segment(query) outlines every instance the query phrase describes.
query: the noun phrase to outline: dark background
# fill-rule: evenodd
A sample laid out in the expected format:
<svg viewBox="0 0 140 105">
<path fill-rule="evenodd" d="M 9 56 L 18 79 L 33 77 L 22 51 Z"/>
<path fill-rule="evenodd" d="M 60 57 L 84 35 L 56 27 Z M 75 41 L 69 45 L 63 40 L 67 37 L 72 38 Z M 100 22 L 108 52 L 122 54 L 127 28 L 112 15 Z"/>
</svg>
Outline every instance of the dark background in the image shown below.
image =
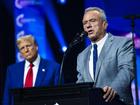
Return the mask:
<svg viewBox="0 0 140 105">
<path fill-rule="evenodd" d="M 5 79 L 6 67 L 10 64 L 15 62 L 15 56 L 14 53 L 15 55 L 14 41 L 15 43 L 14 38 L 14 24 L 13 17 L 11 11 L 9 11 L 4 4 L 4 0 L 1 0 L 0 3 L 0 103 L 2 99 L 2 98 L 4 83 Z M 9 7 L 9 8 L 13 9 L 10 7 Z"/>
</svg>

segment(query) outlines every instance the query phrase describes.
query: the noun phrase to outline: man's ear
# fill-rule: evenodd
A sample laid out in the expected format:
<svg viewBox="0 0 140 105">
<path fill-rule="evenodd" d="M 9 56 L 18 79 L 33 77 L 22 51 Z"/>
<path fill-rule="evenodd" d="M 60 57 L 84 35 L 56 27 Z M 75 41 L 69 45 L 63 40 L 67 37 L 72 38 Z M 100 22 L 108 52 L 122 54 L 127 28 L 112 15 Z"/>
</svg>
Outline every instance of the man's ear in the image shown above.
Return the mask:
<svg viewBox="0 0 140 105">
<path fill-rule="evenodd" d="M 35 44 L 35 46 L 38 52 L 39 47 L 38 49 L 38 45 Z"/>
<path fill-rule="evenodd" d="M 108 24 L 105 20 L 103 24 L 105 31 L 107 29 L 108 25 Z"/>
</svg>

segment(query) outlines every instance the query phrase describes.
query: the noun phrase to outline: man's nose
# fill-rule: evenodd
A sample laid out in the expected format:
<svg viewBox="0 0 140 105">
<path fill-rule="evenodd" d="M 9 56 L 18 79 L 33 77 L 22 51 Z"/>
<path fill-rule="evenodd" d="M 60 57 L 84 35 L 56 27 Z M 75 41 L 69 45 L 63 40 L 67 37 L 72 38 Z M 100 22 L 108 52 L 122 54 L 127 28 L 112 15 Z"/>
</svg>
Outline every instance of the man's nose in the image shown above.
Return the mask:
<svg viewBox="0 0 140 105">
<path fill-rule="evenodd" d="M 24 50 L 26 53 L 28 51 L 28 47 L 25 47 Z"/>
<path fill-rule="evenodd" d="M 87 22 L 86 28 L 91 28 L 92 26 L 90 22 Z"/>
</svg>

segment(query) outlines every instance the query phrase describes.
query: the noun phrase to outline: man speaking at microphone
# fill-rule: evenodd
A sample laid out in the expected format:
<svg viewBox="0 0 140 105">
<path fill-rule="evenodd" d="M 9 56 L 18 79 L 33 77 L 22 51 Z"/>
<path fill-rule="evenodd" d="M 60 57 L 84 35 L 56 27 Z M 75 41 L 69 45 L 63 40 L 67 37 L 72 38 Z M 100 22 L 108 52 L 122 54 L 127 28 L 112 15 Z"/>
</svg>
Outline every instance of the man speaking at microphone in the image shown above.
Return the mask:
<svg viewBox="0 0 140 105">
<path fill-rule="evenodd" d="M 133 43 L 132 39 L 130 39 L 123 37 L 114 36 L 110 33 L 107 33 L 106 31 L 108 24 L 105 13 L 103 10 L 97 7 L 90 7 L 86 9 L 85 10 L 83 18 L 83 25 L 84 31 L 88 33 L 88 37 L 91 41 L 91 45 L 90 45 L 79 54 L 77 58 L 77 69 L 78 73 L 77 78 L 78 78 L 77 83 L 90 82 L 94 82 L 95 87 L 97 87 L 102 88 L 104 93 L 103 98 L 106 102 L 112 102 L 114 98 L 119 94 L 119 98 L 124 104 L 129 105 L 133 105 L 133 100 L 131 90 L 131 83 L 134 78 L 134 52 Z"/>
</svg>

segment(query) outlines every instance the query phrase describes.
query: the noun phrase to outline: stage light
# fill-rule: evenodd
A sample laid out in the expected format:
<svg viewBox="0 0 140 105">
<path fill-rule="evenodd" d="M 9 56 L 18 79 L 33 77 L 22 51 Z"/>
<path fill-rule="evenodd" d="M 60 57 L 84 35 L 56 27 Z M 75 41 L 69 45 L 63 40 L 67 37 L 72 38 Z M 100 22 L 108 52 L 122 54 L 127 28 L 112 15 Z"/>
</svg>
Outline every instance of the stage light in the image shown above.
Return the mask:
<svg viewBox="0 0 140 105">
<path fill-rule="evenodd" d="M 66 0 L 59 0 L 57 1 L 61 4 L 65 4 L 66 2 Z"/>
<path fill-rule="evenodd" d="M 56 37 L 62 49 L 63 49 L 63 46 L 66 46 L 66 43 L 64 39 L 63 34 L 61 30 L 61 25 L 60 27 L 59 21 L 57 17 L 55 9 L 50 1 L 49 0 L 45 2 L 43 7 L 44 7 L 45 12 L 46 16 L 47 17 L 54 32 L 54 34 Z"/>
<path fill-rule="evenodd" d="M 62 50 L 64 53 L 67 49 L 67 47 L 65 46 L 64 47 L 63 45 Z"/>
</svg>

